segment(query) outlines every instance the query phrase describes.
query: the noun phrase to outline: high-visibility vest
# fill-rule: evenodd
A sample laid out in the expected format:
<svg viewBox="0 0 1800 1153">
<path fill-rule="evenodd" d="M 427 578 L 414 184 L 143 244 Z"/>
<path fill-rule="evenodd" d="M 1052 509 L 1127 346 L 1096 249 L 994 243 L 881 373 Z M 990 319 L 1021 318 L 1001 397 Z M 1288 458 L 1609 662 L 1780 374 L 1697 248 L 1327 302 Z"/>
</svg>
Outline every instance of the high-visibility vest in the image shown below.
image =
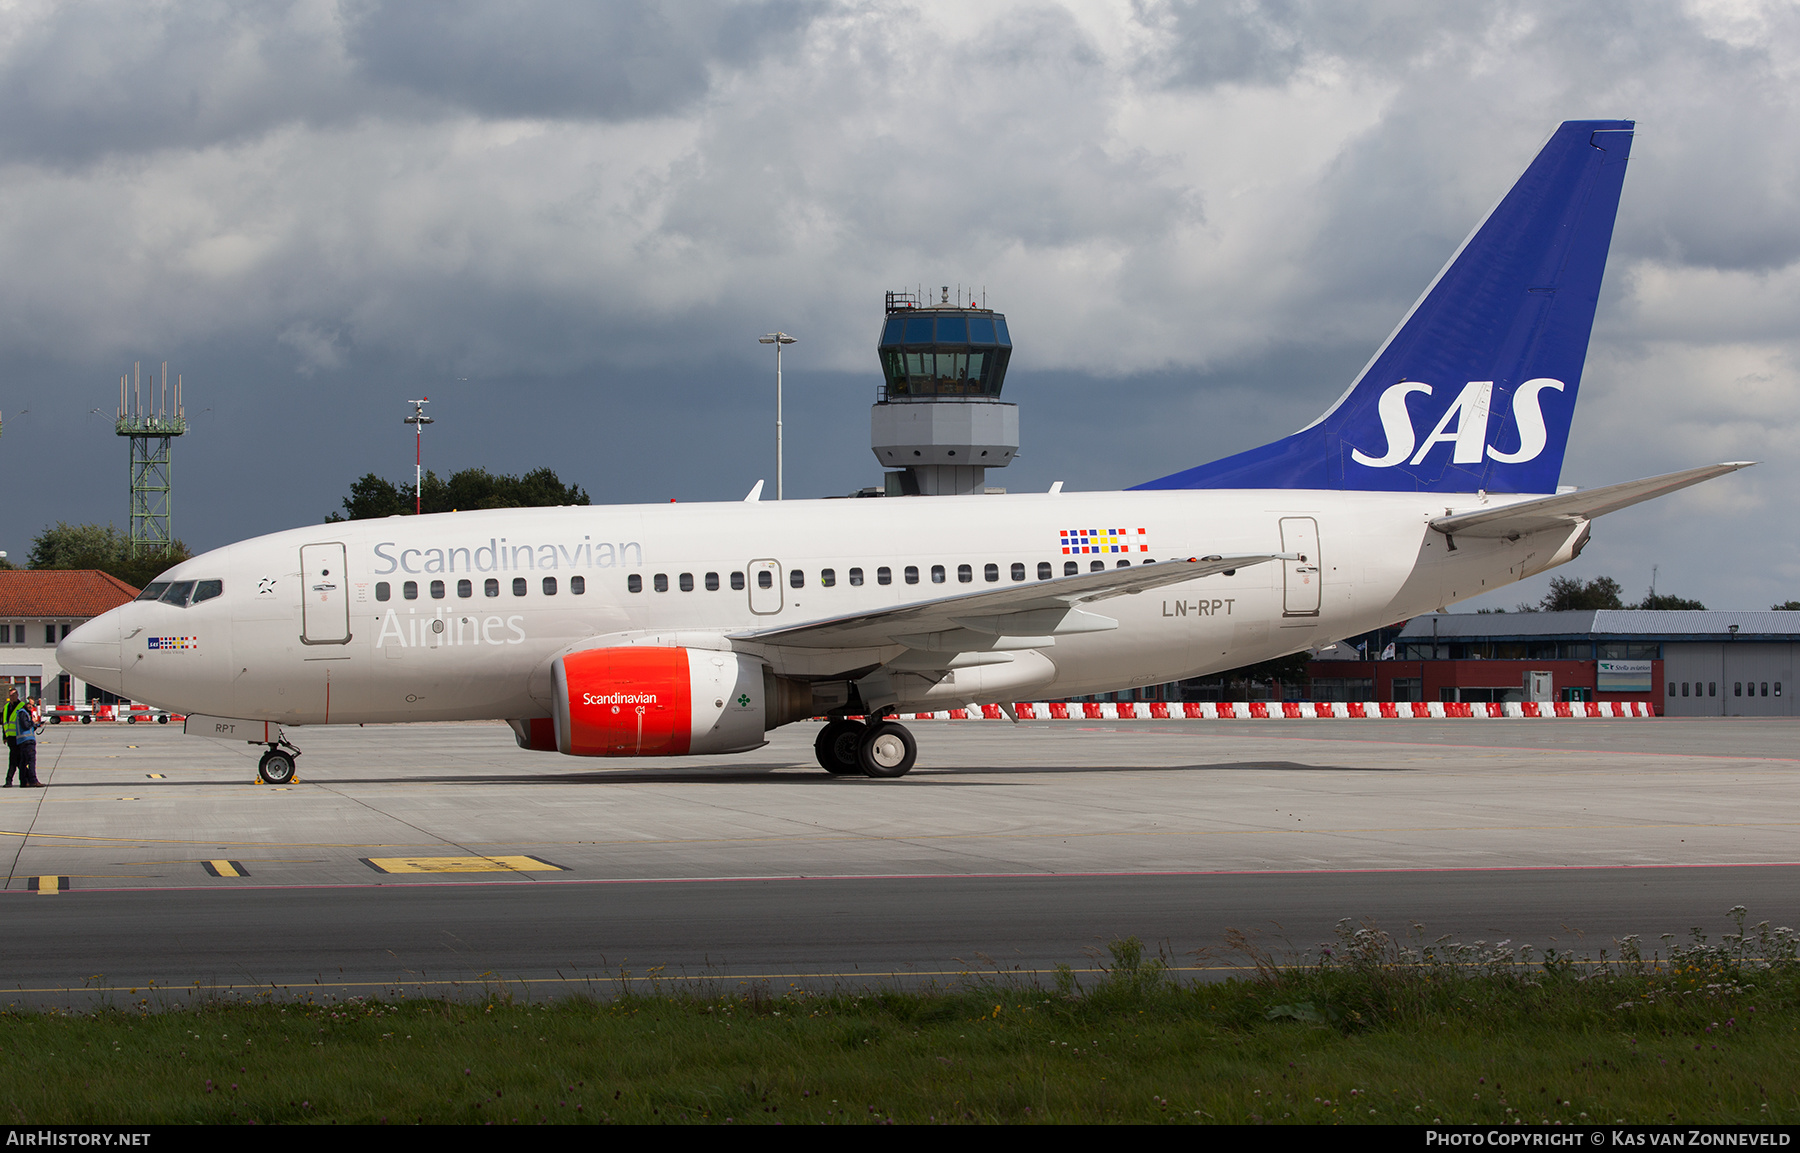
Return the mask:
<svg viewBox="0 0 1800 1153">
<path fill-rule="evenodd" d="M 17 718 L 19 710 L 25 707 L 23 701 L 7 701 L 4 708 L 4 735 L 8 738 L 15 738 L 18 733 Z"/>
</svg>

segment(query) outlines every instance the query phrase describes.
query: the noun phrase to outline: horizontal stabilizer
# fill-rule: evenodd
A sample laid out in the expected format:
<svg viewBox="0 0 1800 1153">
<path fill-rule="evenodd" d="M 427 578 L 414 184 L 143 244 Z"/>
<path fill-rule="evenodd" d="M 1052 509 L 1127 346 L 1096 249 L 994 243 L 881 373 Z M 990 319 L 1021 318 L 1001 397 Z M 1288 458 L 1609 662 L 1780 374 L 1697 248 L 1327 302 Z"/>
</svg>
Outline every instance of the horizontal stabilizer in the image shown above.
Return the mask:
<svg viewBox="0 0 1800 1153">
<path fill-rule="evenodd" d="M 1429 527 L 1445 534 L 1479 538 L 1512 538 L 1533 532 L 1566 527 L 1745 468 L 1757 462 L 1727 462 L 1599 488 L 1527 500 L 1498 507 L 1449 514 L 1432 520 Z"/>
</svg>

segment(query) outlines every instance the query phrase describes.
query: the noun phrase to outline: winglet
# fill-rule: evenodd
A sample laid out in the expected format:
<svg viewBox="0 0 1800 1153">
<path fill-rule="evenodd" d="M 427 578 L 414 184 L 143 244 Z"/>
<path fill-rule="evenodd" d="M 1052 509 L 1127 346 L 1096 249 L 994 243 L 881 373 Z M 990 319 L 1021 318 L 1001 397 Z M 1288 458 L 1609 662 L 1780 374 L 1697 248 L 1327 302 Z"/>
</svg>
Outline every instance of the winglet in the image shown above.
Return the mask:
<svg viewBox="0 0 1800 1153">
<path fill-rule="evenodd" d="M 746 503 L 755 503 L 760 501 L 762 492 L 764 485 L 764 480 L 759 479 L 743 500 Z"/>
</svg>

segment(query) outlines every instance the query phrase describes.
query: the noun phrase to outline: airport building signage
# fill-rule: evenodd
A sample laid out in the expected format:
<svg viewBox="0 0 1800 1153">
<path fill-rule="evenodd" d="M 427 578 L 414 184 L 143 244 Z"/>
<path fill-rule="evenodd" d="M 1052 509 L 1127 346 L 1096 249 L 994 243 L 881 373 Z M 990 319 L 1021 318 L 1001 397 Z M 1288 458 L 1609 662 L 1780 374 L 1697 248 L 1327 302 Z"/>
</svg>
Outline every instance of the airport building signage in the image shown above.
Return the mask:
<svg viewBox="0 0 1800 1153">
<path fill-rule="evenodd" d="M 1642 693 L 1652 691 L 1653 662 L 1644 660 L 1629 661 L 1613 660 L 1599 660 L 1597 664 L 1597 690 L 1601 692 L 1633 692 Z"/>
</svg>

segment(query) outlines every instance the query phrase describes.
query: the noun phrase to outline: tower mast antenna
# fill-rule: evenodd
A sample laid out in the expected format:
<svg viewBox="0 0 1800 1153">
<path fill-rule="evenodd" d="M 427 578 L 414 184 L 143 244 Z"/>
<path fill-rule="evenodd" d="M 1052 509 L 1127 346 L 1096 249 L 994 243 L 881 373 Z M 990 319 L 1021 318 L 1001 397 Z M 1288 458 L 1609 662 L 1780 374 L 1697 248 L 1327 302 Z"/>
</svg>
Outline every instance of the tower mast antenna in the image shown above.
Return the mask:
<svg viewBox="0 0 1800 1153">
<path fill-rule="evenodd" d="M 167 395 L 167 362 L 162 365 L 161 402 L 154 377 L 150 409 L 144 408 L 141 381 L 141 362 L 134 362 L 132 372 L 121 376 L 120 404 L 115 427 L 116 435 L 130 439 L 130 495 L 129 540 L 133 554 L 139 556 L 159 552 L 166 555 L 173 549 L 172 520 L 172 440 L 188 431 L 184 413 L 178 402 L 171 408 Z"/>
<path fill-rule="evenodd" d="M 423 406 L 429 402 L 427 397 L 405 402 L 414 405 L 415 411 L 413 415 L 403 418 L 403 422 L 411 424 L 415 427 L 415 515 L 421 514 L 422 506 L 422 432 L 423 426 L 434 422 L 432 418 L 424 414 Z"/>
</svg>

